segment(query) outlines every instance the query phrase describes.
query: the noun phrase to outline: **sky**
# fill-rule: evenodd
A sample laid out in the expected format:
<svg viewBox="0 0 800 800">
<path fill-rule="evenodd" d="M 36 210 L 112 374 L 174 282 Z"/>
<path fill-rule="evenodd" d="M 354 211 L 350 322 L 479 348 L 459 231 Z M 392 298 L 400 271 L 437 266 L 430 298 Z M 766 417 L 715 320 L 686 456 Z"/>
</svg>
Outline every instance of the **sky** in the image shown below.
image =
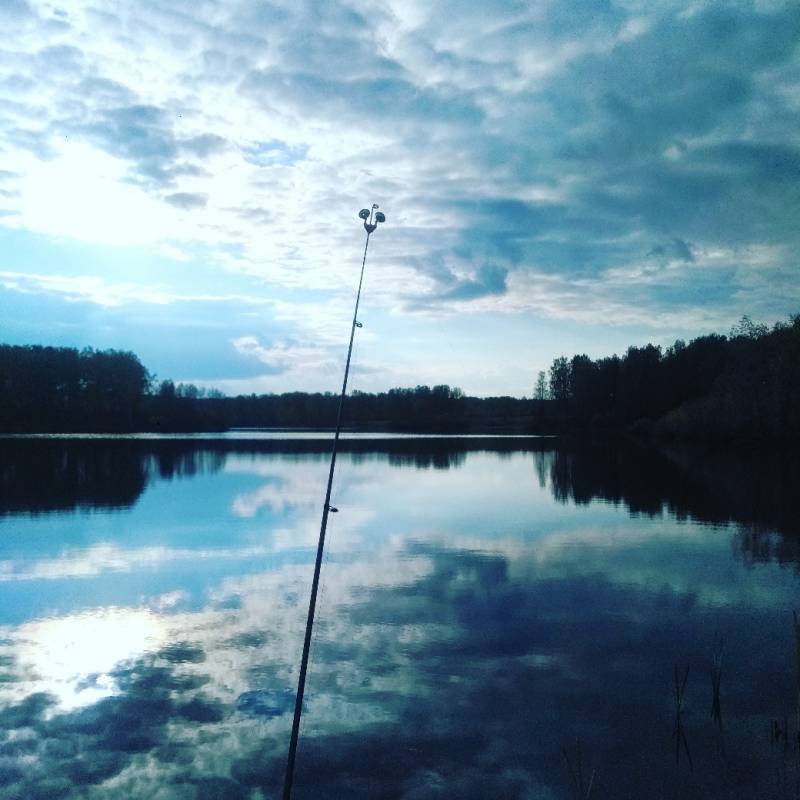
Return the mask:
<svg viewBox="0 0 800 800">
<path fill-rule="evenodd" d="M 357 211 L 376 202 L 387 218 L 370 239 L 350 388 L 378 392 L 396 386 L 448 383 L 474 395 L 532 395 L 537 373 L 562 354 L 600 357 L 650 342 L 661 345 L 731 328 L 743 315 L 771 324 L 800 311 L 800 7 L 794 2 L 693 2 L 561 0 L 499 2 L 191 0 L 102 1 L 0 0 L 0 342 L 133 350 L 156 378 L 190 382 L 228 392 L 339 391 L 365 237 Z"/>
</svg>

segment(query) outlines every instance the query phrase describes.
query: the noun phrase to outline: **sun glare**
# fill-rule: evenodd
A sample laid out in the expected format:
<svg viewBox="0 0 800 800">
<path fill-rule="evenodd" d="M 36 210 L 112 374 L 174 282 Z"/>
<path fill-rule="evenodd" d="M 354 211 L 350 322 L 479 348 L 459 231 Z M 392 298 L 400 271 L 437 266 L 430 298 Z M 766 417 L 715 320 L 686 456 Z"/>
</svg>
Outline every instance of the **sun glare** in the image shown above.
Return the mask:
<svg viewBox="0 0 800 800">
<path fill-rule="evenodd" d="M 107 608 L 64 617 L 32 622 L 21 627 L 14 638 L 18 644 L 17 655 L 20 666 L 36 685 L 36 691 L 49 692 L 56 696 L 62 709 L 74 708 L 92 703 L 115 692 L 115 682 L 109 673 L 120 663 L 160 647 L 167 640 L 163 624 L 157 615 L 146 609 Z"/>
<path fill-rule="evenodd" d="M 121 162 L 87 145 L 73 144 L 64 147 L 60 155 L 52 161 L 36 161 L 27 172 L 22 187 L 18 225 L 47 234 L 70 237 L 81 241 L 118 246 L 153 243 L 175 235 L 179 220 L 170 208 L 150 197 L 140 188 L 125 181 L 125 168 Z"/>
</svg>

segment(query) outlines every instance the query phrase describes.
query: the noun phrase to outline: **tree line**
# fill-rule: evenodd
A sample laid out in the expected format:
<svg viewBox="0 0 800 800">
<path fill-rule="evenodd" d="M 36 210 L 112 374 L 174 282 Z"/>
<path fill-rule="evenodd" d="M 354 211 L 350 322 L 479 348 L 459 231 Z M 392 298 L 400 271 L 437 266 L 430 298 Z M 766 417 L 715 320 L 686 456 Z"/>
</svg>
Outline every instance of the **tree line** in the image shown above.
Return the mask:
<svg viewBox="0 0 800 800">
<path fill-rule="evenodd" d="M 133 430 L 141 420 L 144 399 L 149 386 L 149 373 L 133 353 L 114 350 L 99 351 L 89 348 L 81 350 L 60 347 L 0 345 L 0 432 L 101 431 Z"/>
<path fill-rule="evenodd" d="M 679 339 L 664 350 L 651 344 L 641 347 L 629 347 L 626 354 L 593 360 L 584 354 L 554 359 L 547 377 L 540 371 L 534 395 L 554 403 L 559 430 L 622 429 L 672 438 L 755 441 L 760 440 L 778 441 L 800 438 L 800 315 L 793 315 L 788 322 L 778 322 L 771 329 L 744 316 L 728 336 L 715 334 L 698 337 L 688 343 Z"/>
<path fill-rule="evenodd" d="M 556 357 L 547 373 L 539 372 L 532 398 L 466 396 L 459 388 L 446 385 L 395 388 L 379 393 L 352 392 L 345 402 L 343 420 L 346 427 L 359 430 L 458 433 L 583 433 L 589 431 L 624 431 L 673 438 L 766 441 L 800 440 L 800 314 L 769 328 L 744 317 L 727 335 L 713 334 L 675 343 L 664 350 L 652 344 L 629 347 L 625 354 L 592 360 L 586 354 Z M 217 391 L 154 378 L 133 352 L 36 346 L 0 345 L 0 432 L 44 432 L 217 431 L 232 428 L 333 428 L 340 398 L 336 394 L 295 392 L 227 397 Z"/>
<path fill-rule="evenodd" d="M 420 385 L 413 388 L 394 388 L 385 392 L 373 393 L 355 391 L 346 398 L 342 419 L 345 429 L 405 432 L 457 433 L 475 432 L 492 433 L 528 432 L 533 420 L 530 400 L 509 397 L 477 398 L 465 396 L 461 389 L 442 384 L 434 386 Z M 208 418 L 214 419 L 223 428 L 310 428 L 333 429 L 338 414 L 339 394 L 297 392 L 200 398 L 192 405 L 176 394 L 175 398 L 168 401 L 163 420 L 175 419 L 176 415 L 169 413 L 170 408 L 203 408 Z"/>
<path fill-rule="evenodd" d="M 166 380 L 156 381 L 133 352 L 42 346 L 0 345 L 0 433 L 50 432 L 219 431 L 235 427 L 332 428 L 336 421 L 339 399 L 337 394 L 296 392 L 228 397 L 217 391 Z M 509 397 L 480 399 L 467 397 L 457 387 L 420 385 L 414 388 L 396 388 L 376 394 L 354 391 L 345 404 L 343 421 L 346 427 L 379 430 L 449 432 L 463 432 L 477 427 L 488 432 L 511 432 L 525 430 L 530 423 L 529 401 Z"/>
</svg>

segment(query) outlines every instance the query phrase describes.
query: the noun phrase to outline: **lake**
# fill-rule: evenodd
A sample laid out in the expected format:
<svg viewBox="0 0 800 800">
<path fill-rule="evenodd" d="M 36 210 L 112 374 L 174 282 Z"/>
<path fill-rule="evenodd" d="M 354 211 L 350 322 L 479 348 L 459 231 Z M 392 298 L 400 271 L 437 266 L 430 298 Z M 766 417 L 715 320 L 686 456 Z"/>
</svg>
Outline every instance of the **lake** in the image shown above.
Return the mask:
<svg viewBox="0 0 800 800">
<path fill-rule="evenodd" d="M 295 798 L 797 798 L 798 642 L 791 612 L 800 608 L 800 464 L 793 454 L 567 443 L 535 438 L 351 437 L 342 443 L 332 501 L 340 513 L 331 515 L 296 768 Z M 0 439 L 0 798 L 146 798 L 152 800 L 279 797 L 329 457 L 325 437 L 247 434 L 225 437 L 11 438 Z"/>
</svg>

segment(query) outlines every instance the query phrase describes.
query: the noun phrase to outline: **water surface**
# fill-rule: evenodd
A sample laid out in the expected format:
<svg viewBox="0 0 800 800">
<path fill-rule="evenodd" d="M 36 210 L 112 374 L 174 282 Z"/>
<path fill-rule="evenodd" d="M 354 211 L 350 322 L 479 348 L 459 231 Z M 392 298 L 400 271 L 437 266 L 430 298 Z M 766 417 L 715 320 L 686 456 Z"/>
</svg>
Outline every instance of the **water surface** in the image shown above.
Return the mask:
<svg viewBox="0 0 800 800">
<path fill-rule="evenodd" d="M 727 797 L 795 797 L 798 777 L 795 641 L 791 610 L 798 606 L 799 463 L 785 454 L 558 445 L 552 439 L 350 439 L 340 456 L 323 578 L 297 767 L 297 798 L 583 798 L 593 775 L 592 798 Z M 4 439 L 0 444 L 0 798 L 267 798 L 279 796 L 328 459 L 326 439 L 304 438 Z M 712 717 L 712 665 L 721 663 L 719 714 Z M 678 715 L 674 693 L 675 670 L 684 690 Z"/>
</svg>

